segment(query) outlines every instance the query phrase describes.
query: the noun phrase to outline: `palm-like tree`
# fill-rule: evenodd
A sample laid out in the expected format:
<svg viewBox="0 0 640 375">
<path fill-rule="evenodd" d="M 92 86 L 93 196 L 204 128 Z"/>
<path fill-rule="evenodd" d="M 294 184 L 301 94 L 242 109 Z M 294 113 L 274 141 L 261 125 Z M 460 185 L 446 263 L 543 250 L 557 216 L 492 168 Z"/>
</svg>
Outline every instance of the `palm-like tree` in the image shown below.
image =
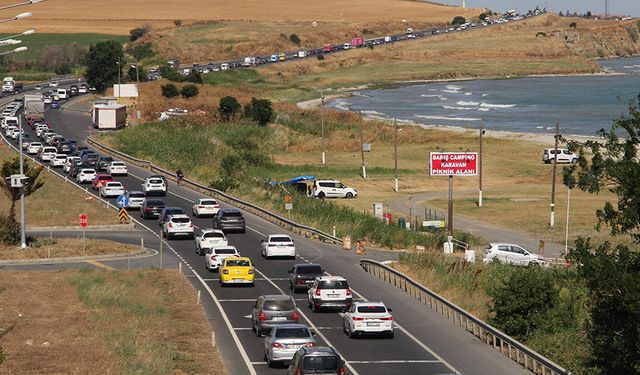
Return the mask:
<svg viewBox="0 0 640 375">
<path fill-rule="evenodd" d="M 3 162 L 0 172 L 2 178 L 0 181 L 0 187 L 5 194 L 11 201 L 10 212 L 9 210 L 8 220 L 10 224 L 16 224 L 16 212 L 15 208 L 16 202 L 20 197 L 20 188 L 12 188 L 8 178 L 12 175 L 19 174 L 20 170 L 19 165 L 19 158 L 17 157 Z M 43 166 L 33 166 L 29 163 L 25 161 L 24 164 L 24 175 L 29 178 L 28 183 L 23 187 L 25 197 L 30 195 L 39 189 L 44 185 L 44 181 L 40 178 L 40 175 L 43 170 Z"/>
</svg>

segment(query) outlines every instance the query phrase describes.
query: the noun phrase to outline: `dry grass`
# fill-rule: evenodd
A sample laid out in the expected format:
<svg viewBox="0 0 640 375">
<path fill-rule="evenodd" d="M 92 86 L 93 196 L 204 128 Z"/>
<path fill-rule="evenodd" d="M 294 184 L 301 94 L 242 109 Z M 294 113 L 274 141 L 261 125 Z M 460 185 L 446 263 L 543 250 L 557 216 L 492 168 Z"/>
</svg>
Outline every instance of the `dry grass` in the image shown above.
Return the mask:
<svg viewBox="0 0 640 375">
<path fill-rule="evenodd" d="M 0 260 L 14 260 L 33 259 L 52 258 L 81 256 L 85 255 L 81 235 L 77 238 L 41 238 L 31 243 L 29 248 L 25 250 L 16 247 L 0 246 Z M 102 239 L 91 239 L 86 241 L 86 255 L 92 256 L 97 255 L 124 254 L 132 254 L 140 251 L 140 247 Z"/>
<path fill-rule="evenodd" d="M 401 0 L 358 0 L 354 1 L 330 0 L 319 2 L 298 2 L 290 0 L 277 0 L 266 3 L 260 0 L 243 0 L 232 2 L 201 0 L 141 0 L 135 1 L 115 0 L 108 2 L 98 2 L 71 0 L 58 0 L 29 7 L 35 16 L 16 23 L 3 24 L 0 31 L 20 32 L 26 29 L 35 28 L 40 32 L 73 33 L 90 31 L 96 33 L 119 34 L 128 34 L 129 29 L 147 24 L 157 28 L 175 27 L 172 22 L 179 18 L 184 26 L 198 22 L 214 20 L 296 21 L 316 22 L 335 21 L 347 23 L 359 23 L 389 21 L 400 22 L 405 18 L 409 23 L 425 21 L 442 23 L 449 22 L 456 15 L 470 16 L 479 14 L 481 10 L 445 6 L 429 3 Z M 10 10 L 3 13 L 8 17 L 15 14 Z"/>
<path fill-rule="evenodd" d="M 0 272 L 0 304 L 2 308 L 0 323 L 2 330 L 0 341 L 7 359 L 0 368 L 0 374 L 88 374 L 92 373 L 109 374 L 133 373 L 140 374 L 225 374 L 224 366 L 215 350 L 210 348 L 209 333 L 210 329 L 203 310 L 195 305 L 194 290 L 186 279 L 172 272 L 154 271 L 81 271 L 39 272 Z"/>
</svg>

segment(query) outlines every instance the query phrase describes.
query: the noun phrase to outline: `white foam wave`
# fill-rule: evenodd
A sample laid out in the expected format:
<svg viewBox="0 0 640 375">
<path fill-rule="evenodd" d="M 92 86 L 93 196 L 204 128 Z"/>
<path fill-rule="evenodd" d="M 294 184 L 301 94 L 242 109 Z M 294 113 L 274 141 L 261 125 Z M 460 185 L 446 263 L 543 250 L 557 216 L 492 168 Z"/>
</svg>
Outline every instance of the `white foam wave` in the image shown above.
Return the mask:
<svg viewBox="0 0 640 375">
<path fill-rule="evenodd" d="M 446 106 L 446 105 L 441 108 L 447 109 L 458 110 L 472 110 L 476 109 L 476 107 L 472 107 L 456 106 Z"/>
<path fill-rule="evenodd" d="M 536 129 L 542 129 L 545 127 L 543 126 L 536 126 Z"/>
<path fill-rule="evenodd" d="M 485 103 L 481 103 L 480 106 L 486 108 L 497 108 L 495 109 L 504 108 L 511 108 L 517 106 L 514 104 L 497 104 Z"/>
<path fill-rule="evenodd" d="M 485 112 L 491 111 L 490 110 L 490 108 L 478 108 L 478 111 Z"/>
<path fill-rule="evenodd" d="M 441 98 L 444 96 L 437 94 L 421 94 L 420 97 L 430 98 L 439 97 L 437 98 Z"/>
<path fill-rule="evenodd" d="M 454 90 L 444 89 L 446 90 L 441 90 L 441 92 L 445 93 L 458 94 L 460 93 L 459 90 Z"/>
<path fill-rule="evenodd" d="M 435 120 L 456 121 L 478 121 L 481 119 L 477 118 L 469 118 L 455 117 L 435 116 L 417 115 L 413 115 L 417 118 L 422 118 L 431 120 Z"/>
<path fill-rule="evenodd" d="M 479 102 L 469 101 L 458 101 L 456 104 L 460 106 L 477 106 L 481 104 Z"/>
<path fill-rule="evenodd" d="M 387 117 L 387 114 L 383 113 L 373 110 L 364 110 L 360 112 L 364 115 L 371 116 L 378 116 Z"/>
<path fill-rule="evenodd" d="M 464 92 L 466 93 L 463 95 L 468 96 L 472 95 L 472 92 Z"/>
<path fill-rule="evenodd" d="M 484 93 L 483 92 L 482 97 L 485 97 L 489 95 L 488 93 Z"/>
<path fill-rule="evenodd" d="M 446 89 L 450 90 L 459 91 L 463 88 L 462 87 L 454 85 L 448 85 L 447 84 Z"/>
</svg>

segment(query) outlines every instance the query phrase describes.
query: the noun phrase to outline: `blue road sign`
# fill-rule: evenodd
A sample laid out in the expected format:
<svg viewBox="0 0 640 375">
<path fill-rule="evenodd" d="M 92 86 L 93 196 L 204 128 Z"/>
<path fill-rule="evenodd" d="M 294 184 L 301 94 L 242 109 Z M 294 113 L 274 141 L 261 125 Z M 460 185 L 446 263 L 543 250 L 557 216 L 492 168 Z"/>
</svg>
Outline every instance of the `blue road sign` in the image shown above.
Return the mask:
<svg viewBox="0 0 640 375">
<path fill-rule="evenodd" d="M 125 195 L 119 195 L 117 199 L 117 203 L 118 207 L 123 208 L 124 208 L 128 207 L 129 203 L 129 198 Z"/>
</svg>

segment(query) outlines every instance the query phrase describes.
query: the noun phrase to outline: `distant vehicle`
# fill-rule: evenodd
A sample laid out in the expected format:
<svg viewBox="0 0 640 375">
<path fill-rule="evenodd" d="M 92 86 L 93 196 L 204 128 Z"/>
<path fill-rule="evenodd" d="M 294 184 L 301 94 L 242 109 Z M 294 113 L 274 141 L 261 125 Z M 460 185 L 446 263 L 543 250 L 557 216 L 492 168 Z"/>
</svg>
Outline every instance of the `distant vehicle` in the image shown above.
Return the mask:
<svg viewBox="0 0 640 375">
<path fill-rule="evenodd" d="M 273 327 L 270 334 L 265 338 L 264 345 L 264 352 L 268 367 L 272 367 L 277 363 L 289 363 L 295 354 L 300 348 L 305 347 L 309 348 L 316 346 L 316 341 L 314 337 L 315 332 L 312 332 L 306 325 L 300 324 L 278 324 Z"/>
<path fill-rule="evenodd" d="M 556 157 L 555 151 L 556 152 L 555 148 L 548 148 L 544 149 L 542 159 L 546 164 L 552 163 L 555 161 L 558 163 L 576 163 L 578 156 L 567 149 L 558 149 L 558 153 Z"/>
<path fill-rule="evenodd" d="M 353 303 L 345 313 L 343 317 L 343 327 L 344 331 L 350 338 L 356 335 L 369 334 L 383 334 L 390 338 L 394 338 L 394 325 L 393 318 L 391 314 L 392 310 L 388 308 L 381 302 L 357 302 Z"/>
<path fill-rule="evenodd" d="M 273 235 L 269 235 L 265 241 L 265 239 L 261 240 L 261 255 L 266 258 L 273 257 L 289 257 L 295 259 L 296 253 L 295 245 L 293 241 L 288 235 L 282 234 L 275 234 Z"/>
<path fill-rule="evenodd" d="M 175 215 L 171 215 L 167 221 L 163 224 L 162 231 L 165 239 L 172 239 L 176 237 L 181 237 L 189 239 L 194 239 L 194 226 L 190 218 L 183 214 L 177 214 Z"/>
<path fill-rule="evenodd" d="M 97 191 L 101 188 L 108 182 L 114 181 L 113 177 L 111 175 L 107 174 L 97 174 L 95 178 L 92 182 L 92 186 L 93 190 Z"/>
<path fill-rule="evenodd" d="M 519 246 L 514 244 L 504 243 L 490 243 L 485 249 L 485 253 L 483 259 L 483 263 L 491 263 L 496 261 L 507 264 L 519 265 L 523 266 L 538 265 L 547 266 L 548 262 L 544 257 L 530 252 Z"/>
<path fill-rule="evenodd" d="M 287 58 L 285 53 L 280 53 L 279 56 L 279 61 L 285 61 Z"/>
<path fill-rule="evenodd" d="M 409 34 L 413 34 L 414 30 L 413 28 L 407 28 L 406 30 L 406 34 L 409 35 Z"/>
<path fill-rule="evenodd" d="M 298 322 L 299 316 L 295 302 L 292 296 L 279 294 L 281 295 L 261 295 L 256 301 L 252 313 L 252 327 L 257 336 L 260 337 L 271 331 L 272 328 L 280 324 L 293 324 Z"/>
<path fill-rule="evenodd" d="M 347 50 L 351 48 L 351 44 L 349 43 L 344 43 L 343 48 L 345 50 Z"/>
<path fill-rule="evenodd" d="M 323 47 L 323 52 L 325 53 L 329 53 L 335 51 L 335 47 L 333 45 L 329 44 L 325 44 Z"/>
<path fill-rule="evenodd" d="M 31 142 L 27 148 L 27 154 L 32 155 L 36 155 L 43 146 L 42 143 L 38 142 Z"/>
<path fill-rule="evenodd" d="M 237 209 L 233 208 L 221 208 L 218 212 L 213 219 L 213 228 L 220 229 L 225 232 L 232 231 L 238 231 L 245 234 L 246 228 L 246 223 L 241 211 Z"/>
<path fill-rule="evenodd" d="M 88 92 L 88 88 L 87 85 L 83 84 L 81 84 L 78 88 L 78 93 L 81 94 L 86 94 Z"/>
<path fill-rule="evenodd" d="M 41 95 L 37 94 L 26 94 L 24 97 L 24 103 L 25 107 L 24 114 L 27 124 L 31 126 L 35 121 L 44 121 L 44 102 Z"/>
<path fill-rule="evenodd" d="M 248 67 L 256 65 L 256 58 L 254 57 L 245 57 L 244 59 L 243 66 Z"/>
<path fill-rule="evenodd" d="M 15 83 L 16 83 L 13 77 L 8 76 L 4 78 L 2 82 L 2 92 L 12 94 L 14 90 Z"/>
<path fill-rule="evenodd" d="M 128 208 L 131 209 L 140 209 L 142 206 L 144 202 L 145 198 L 145 194 L 141 191 L 129 191 L 125 192 L 125 196 L 127 196 L 129 200 L 129 203 Z"/>
<path fill-rule="evenodd" d="M 125 163 L 121 161 L 112 161 L 106 168 L 106 172 L 110 174 L 116 176 L 114 175 L 126 176 L 128 175 L 128 171 L 127 167 Z"/>
<path fill-rule="evenodd" d="M 45 162 L 46 161 L 50 161 L 57 153 L 56 147 L 52 147 L 48 146 L 49 147 L 44 147 L 40 149 L 38 153 L 38 157 L 41 161 Z"/>
<path fill-rule="evenodd" d="M 59 109 L 60 107 L 60 105 L 58 101 L 57 100 L 53 100 L 50 105 L 49 108 L 52 109 Z"/>
<path fill-rule="evenodd" d="M 50 161 L 51 166 L 55 168 L 56 167 L 63 167 L 66 161 L 67 155 L 63 154 L 56 154 Z"/>
<path fill-rule="evenodd" d="M 240 254 L 234 246 L 218 246 L 211 248 L 207 248 L 203 249 L 205 261 L 205 268 L 211 272 L 218 270 L 223 264 L 225 259 L 231 257 L 240 257 Z"/>
<path fill-rule="evenodd" d="M 55 81 L 50 81 L 49 83 L 49 87 L 57 87 L 59 86 L 59 82 L 54 80 Z"/>
<path fill-rule="evenodd" d="M 387 43 L 392 42 L 392 37 L 390 36 L 385 36 L 384 38 L 384 42 Z"/>
<path fill-rule="evenodd" d="M 295 353 L 287 370 L 286 375 L 328 374 L 345 375 L 344 362 L 338 353 L 332 347 L 303 347 Z"/>
<path fill-rule="evenodd" d="M 62 88 L 59 88 L 57 91 L 57 93 L 59 100 L 65 100 L 69 99 L 68 93 L 66 89 Z"/>
<path fill-rule="evenodd" d="M 76 85 L 71 85 L 68 91 L 69 97 L 73 97 L 77 96 L 79 92 L 78 91 L 78 86 Z"/>
<path fill-rule="evenodd" d="M 220 207 L 218 203 L 215 199 L 209 198 L 203 198 L 196 201 L 192 207 L 192 212 L 193 216 L 197 217 L 214 216 L 219 212 Z"/>
<path fill-rule="evenodd" d="M 248 284 L 253 286 L 255 277 L 254 273 L 254 269 L 249 258 L 243 257 L 230 257 L 225 259 L 220 270 L 219 282 L 222 287 L 229 284 Z"/>
<path fill-rule="evenodd" d="M 357 197 L 358 192 L 354 189 L 346 186 L 339 181 L 335 180 L 316 180 L 314 183 L 313 192 L 313 196 L 320 198 L 352 198 Z"/>
<path fill-rule="evenodd" d="M 76 161 L 80 161 L 80 158 L 76 156 L 67 156 L 67 158 L 63 167 L 63 171 L 68 174 L 72 166 Z"/>
<path fill-rule="evenodd" d="M 115 130 L 126 126 L 126 121 L 127 117 L 126 106 L 122 105 L 112 105 L 96 104 L 92 110 L 93 127 L 102 130 Z"/>
<path fill-rule="evenodd" d="M 275 62 L 279 61 L 279 55 L 271 55 L 270 58 L 270 62 Z"/>
<path fill-rule="evenodd" d="M 308 304 L 314 313 L 315 312 L 322 308 L 336 308 L 342 310 L 346 310 L 351 306 L 353 299 L 349 285 L 346 279 L 340 276 L 319 276 L 314 282 L 308 290 Z"/>
<path fill-rule="evenodd" d="M 82 168 L 76 176 L 77 183 L 82 184 L 86 183 L 90 183 L 94 178 L 96 175 L 96 173 L 94 169 L 86 168 Z"/>
<path fill-rule="evenodd" d="M 165 196 L 167 192 L 167 188 L 166 184 L 164 180 L 160 178 L 148 177 L 142 185 L 142 190 L 147 196 L 154 195 L 158 195 Z"/>
<path fill-rule="evenodd" d="M 209 229 L 203 229 L 200 235 L 195 238 L 195 250 L 197 254 L 201 255 L 204 253 L 204 249 L 210 249 L 215 247 L 224 246 L 228 246 L 228 241 L 224 233 L 220 230 L 208 228 Z"/>
<path fill-rule="evenodd" d="M 300 264 L 294 265 L 292 269 L 288 271 L 289 273 L 288 282 L 289 280 L 289 288 L 295 293 L 301 291 L 307 291 L 309 287 L 313 284 L 316 278 L 321 276 L 324 274 L 324 270 L 322 268 L 319 264 L 308 264 Z"/>
<path fill-rule="evenodd" d="M 144 219 L 157 218 L 162 210 L 166 206 L 163 200 L 155 199 L 145 199 L 141 208 L 141 217 Z"/>
<path fill-rule="evenodd" d="M 364 44 L 364 38 L 360 37 L 354 37 L 356 38 L 352 38 L 351 45 L 354 48 L 358 48 L 363 46 Z"/>
<path fill-rule="evenodd" d="M 125 194 L 125 190 L 123 186 L 120 182 L 114 181 L 106 182 L 100 189 L 100 196 L 105 198 L 112 197 L 116 197 Z"/>
<path fill-rule="evenodd" d="M 172 215 L 184 215 L 184 210 L 180 207 L 165 207 L 161 212 L 158 218 L 158 224 L 159 226 L 163 226 L 169 219 Z"/>
<path fill-rule="evenodd" d="M 96 169 L 98 172 L 105 171 L 113 161 L 113 158 L 109 156 L 100 156 L 96 163 Z"/>
<path fill-rule="evenodd" d="M 220 66 L 220 70 L 224 71 L 229 70 L 230 66 L 228 63 L 222 63 Z"/>
</svg>

